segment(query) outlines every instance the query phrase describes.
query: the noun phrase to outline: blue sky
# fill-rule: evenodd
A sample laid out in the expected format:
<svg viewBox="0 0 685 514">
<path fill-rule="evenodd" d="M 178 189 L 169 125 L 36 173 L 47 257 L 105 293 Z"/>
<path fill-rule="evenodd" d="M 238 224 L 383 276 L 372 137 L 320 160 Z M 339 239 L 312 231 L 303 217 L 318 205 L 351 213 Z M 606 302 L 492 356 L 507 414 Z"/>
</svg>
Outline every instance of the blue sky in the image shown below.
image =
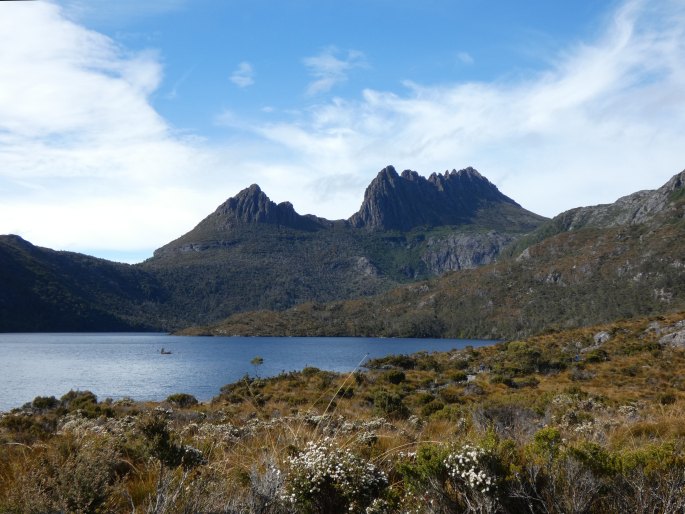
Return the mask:
<svg viewBox="0 0 685 514">
<path fill-rule="evenodd" d="M 575 206 L 609 202 L 639 189 L 656 188 L 685 166 L 685 4 L 676 0 L 596 2 L 438 0 L 402 1 L 118 0 L 0 2 L 0 211 L 0 233 L 17 233 L 36 244 L 131 262 L 149 257 L 153 250 L 189 230 L 227 198 L 255 182 L 275 201 L 291 201 L 298 212 L 345 219 L 359 208 L 366 185 L 387 164 L 425 174 L 474 166 L 507 194 L 532 211 L 551 216 Z"/>
</svg>

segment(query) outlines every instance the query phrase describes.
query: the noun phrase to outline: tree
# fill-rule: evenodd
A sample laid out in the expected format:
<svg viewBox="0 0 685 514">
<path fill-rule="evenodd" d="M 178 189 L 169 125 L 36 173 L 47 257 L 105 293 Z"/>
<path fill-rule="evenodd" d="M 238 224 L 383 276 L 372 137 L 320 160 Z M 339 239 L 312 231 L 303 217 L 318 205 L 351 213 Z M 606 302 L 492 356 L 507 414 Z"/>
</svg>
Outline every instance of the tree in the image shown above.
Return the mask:
<svg viewBox="0 0 685 514">
<path fill-rule="evenodd" d="M 255 374 L 259 379 L 259 375 L 258 371 L 259 367 L 260 366 L 264 363 L 264 359 L 260 356 L 256 356 L 249 362 L 254 366 L 255 370 Z"/>
</svg>

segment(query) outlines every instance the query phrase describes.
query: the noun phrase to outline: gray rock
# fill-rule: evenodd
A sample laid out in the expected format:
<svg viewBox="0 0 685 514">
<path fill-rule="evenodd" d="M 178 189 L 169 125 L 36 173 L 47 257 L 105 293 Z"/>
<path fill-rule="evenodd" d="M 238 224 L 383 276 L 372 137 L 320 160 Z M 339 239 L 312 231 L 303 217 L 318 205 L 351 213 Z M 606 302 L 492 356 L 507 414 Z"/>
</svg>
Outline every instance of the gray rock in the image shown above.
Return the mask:
<svg viewBox="0 0 685 514">
<path fill-rule="evenodd" d="M 495 232 L 488 233 L 458 234 L 451 234 L 443 238 L 430 238 L 427 242 L 427 249 L 421 258 L 430 272 L 437 275 L 447 272 L 473 268 L 494 262 L 503 248 L 515 239 L 510 235 L 506 235 Z"/>
<path fill-rule="evenodd" d="M 683 329 L 678 331 L 665 335 L 660 338 L 659 343 L 663 346 L 669 346 L 675 348 L 685 348 L 685 329 Z"/>
<path fill-rule="evenodd" d="M 604 331 L 600 331 L 593 336 L 594 341 L 596 345 L 600 345 L 605 343 L 611 339 L 611 335 L 608 332 Z"/>
</svg>

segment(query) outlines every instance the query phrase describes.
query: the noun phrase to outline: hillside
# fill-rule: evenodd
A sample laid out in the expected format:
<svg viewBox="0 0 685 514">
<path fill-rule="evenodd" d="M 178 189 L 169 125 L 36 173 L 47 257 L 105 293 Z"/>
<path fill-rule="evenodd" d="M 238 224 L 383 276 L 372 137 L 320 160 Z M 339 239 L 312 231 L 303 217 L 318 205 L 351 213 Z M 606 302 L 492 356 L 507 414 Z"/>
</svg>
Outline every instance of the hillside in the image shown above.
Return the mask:
<svg viewBox="0 0 685 514">
<path fill-rule="evenodd" d="M 0 330 L 8 332 L 37 331 L 107 331 L 150 330 L 159 326 L 154 312 L 156 305 L 167 300 L 165 291 L 156 279 L 148 273 L 136 267 L 112 262 L 72 252 L 61 252 L 34 246 L 19 236 L 0 236 Z"/>
<path fill-rule="evenodd" d="M 283 312 L 260 312 L 237 314 L 218 324 L 192 329 L 185 333 L 260 335 L 372 335 L 378 336 L 511 338 L 542 331 L 580 326 L 633 316 L 685 309 L 685 263 L 682 258 L 685 236 L 684 171 L 657 190 L 640 192 L 608 205 L 575 209 L 561 214 L 512 246 L 506 257 L 493 264 L 402 287 L 374 297 L 343 302 L 305 304 Z"/>
</svg>

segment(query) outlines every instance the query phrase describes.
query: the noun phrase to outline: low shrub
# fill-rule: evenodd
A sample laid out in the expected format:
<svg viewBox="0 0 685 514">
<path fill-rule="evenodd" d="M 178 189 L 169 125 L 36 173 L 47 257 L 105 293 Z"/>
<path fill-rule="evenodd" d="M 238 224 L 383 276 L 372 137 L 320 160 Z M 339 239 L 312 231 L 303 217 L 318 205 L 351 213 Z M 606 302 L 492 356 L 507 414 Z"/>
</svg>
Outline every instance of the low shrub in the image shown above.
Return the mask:
<svg viewBox="0 0 685 514">
<path fill-rule="evenodd" d="M 194 406 L 198 404 L 198 400 L 192 395 L 185 393 L 177 393 L 167 397 L 166 401 L 180 408 L 186 408 Z"/>
<path fill-rule="evenodd" d="M 289 472 L 287 476 L 284 499 L 298 512 L 315 514 L 364 513 L 369 506 L 382 495 L 388 484 L 385 474 L 371 463 L 354 454 L 348 449 L 336 448 L 328 438 L 320 442 L 309 442 L 303 450 L 289 460 Z"/>
<path fill-rule="evenodd" d="M 373 397 L 373 403 L 376 413 L 382 416 L 386 416 L 393 419 L 404 418 L 408 416 L 409 412 L 406 406 L 403 402 L 402 397 L 397 394 L 393 394 L 383 390 L 377 390 Z"/>
<path fill-rule="evenodd" d="M 404 372 L 399 370 L 392 370 L 383 374 L 383 379 L 388 382 L 392 384 L 400 384 L 406 380 L 406 376 Z"/>
</svg>

